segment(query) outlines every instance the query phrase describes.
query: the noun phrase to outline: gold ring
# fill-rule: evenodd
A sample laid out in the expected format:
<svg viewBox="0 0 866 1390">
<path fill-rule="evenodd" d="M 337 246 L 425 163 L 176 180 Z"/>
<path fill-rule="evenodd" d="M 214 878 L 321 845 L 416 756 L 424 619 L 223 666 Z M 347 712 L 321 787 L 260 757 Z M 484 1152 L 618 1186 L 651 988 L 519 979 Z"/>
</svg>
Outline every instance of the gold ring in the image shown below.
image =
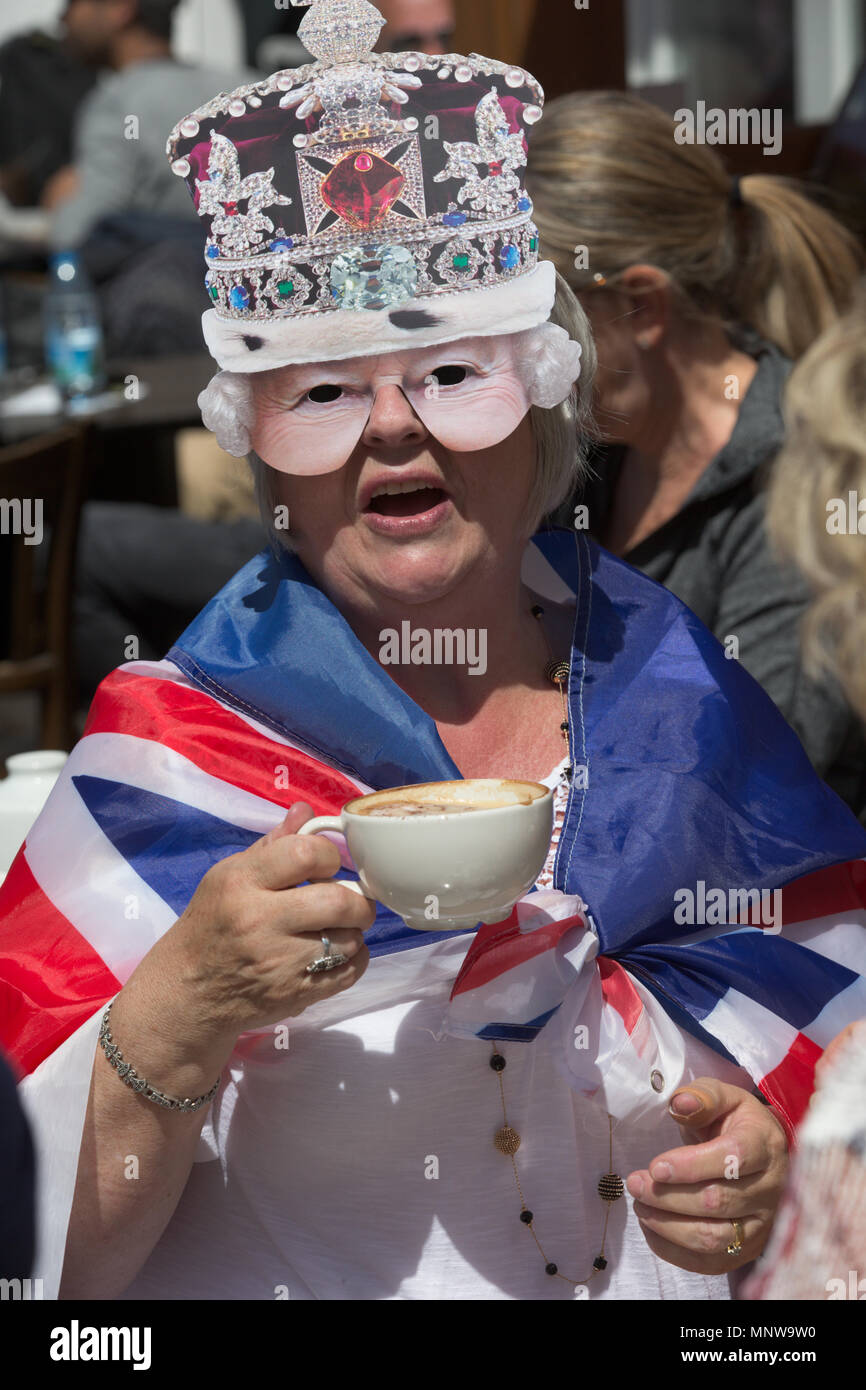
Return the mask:
<svg viewBox="0 0 866 1390">
<path fill-rule="evenodd" d="M 731 1256 L 736 1256 L 740 1254 L 743 1248 L 744 1236 L 744 1231 L 742 1223 L 738 1220 L 732 1218 L 732 1224 L 734 1228 L 734 1240 L 727 1245 L 726 1253 Z"/>
</svg>

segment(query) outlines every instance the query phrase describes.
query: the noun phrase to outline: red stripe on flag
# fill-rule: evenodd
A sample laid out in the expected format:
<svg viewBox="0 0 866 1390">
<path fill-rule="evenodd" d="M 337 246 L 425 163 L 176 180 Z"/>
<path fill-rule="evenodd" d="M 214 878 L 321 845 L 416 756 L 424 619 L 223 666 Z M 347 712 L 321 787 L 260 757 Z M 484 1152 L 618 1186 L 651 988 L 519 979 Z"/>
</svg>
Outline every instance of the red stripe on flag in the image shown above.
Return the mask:
<svg viewBox="0 0 866 1390">
<path fill-rule="evenodd" d="M 620 1014 L 627 1032 L 631 1034 L 637 1024 L 644 1006 L 627 972 L 617 961 L 600 955 L 597 959 L 604 1000 Z"/>
<path fill-rule="evenodd" d="M 0 889 L 0 1044 L 24 1074 L 32 1071 L 119 990 L 120 984 L 94 949 L 42 891 L 21 850 Z"/>
<path fill-rule="evenodd" d="M 313 756 L 275 742 L 257 732 L 214 697 L 168 680 L 139 675 L 119 669 L 102 681 L 91 708 L 84 734 L 117 733 L 153 740 L 179 753 L 206 773 L 286 809 L 299 800 L 310 804 L 315 814 L 334 813 L 359 794 L 358 786 L 345 776 L 321 763 Z"/>
<path fill-rule="evenodd" d="M 814 1087 L 816 1065 L 822 1054 L 822 1048 L 799 1032 L 785 1057 L 759 1084 L 759 1089 L 794 1130 L 806 1112 Z"/>
<path fill-rule="evenodd" d="M 536 928 L 530 932 L 520 930 L 515 908 L 503 924 L 481 926 L 465 959 L 451 993 L 451 999 L 462 993 L 479 988 L 501 977 L 508 971 L 554 948 L 566 932 L 587 927 L 581 915 L 561 921 L 555 921 Z"/>
<path fill-rule="evenodd" d="M 856 860 L 841 864 L 832 865 L 805 876 L 784 887 L 782 891 L 782 921 L 785 927 L 827 916 L 843 915 L 847 912 L 866 909 L 866 861 Z"/>
</svg>

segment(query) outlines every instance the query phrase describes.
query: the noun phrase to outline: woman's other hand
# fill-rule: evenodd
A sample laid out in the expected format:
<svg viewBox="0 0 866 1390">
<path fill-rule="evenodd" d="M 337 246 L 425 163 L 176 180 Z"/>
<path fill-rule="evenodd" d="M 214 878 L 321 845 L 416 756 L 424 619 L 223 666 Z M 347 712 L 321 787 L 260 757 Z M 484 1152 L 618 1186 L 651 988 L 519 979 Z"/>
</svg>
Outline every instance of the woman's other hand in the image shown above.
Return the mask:
<svg viewBox="0 0 866 1390">
<path fill-rule="evenodd" d="M 218 862 L 204 876 L 183 915 L 148 954 L 129 983 L 146 970 L 150 995 L 161 995 L 169 1016 L 181 1010 L 189 1041 L 234 1040 L 242 1032 L 297 1016 L 312 1004 L 350 988 L 363 976 L 370 959 L 362 934 L 375 921 L 375 905 L 332 880 L 341 867 L 338 849 L 322 836 L 299 837 L 297 831 L 313 814 L 310 807 L 300 802 L 291 808 L 280 825 L 246 850 Z M 324 973 L 306 974 L 306 966 L 323 954 L 322 935 L 329 937 L 333 952 L 345 955 L 349 962 Z"/>
<path fill-rule="evenodd" d="M 626 1182 L 647 1243 L 657 1256 L 685 1270 L 706 1275 L 725 1274 L 758 1258 L 767 1242 L 783 1190 L 788 1166 L 788 1144 L 782 1125 L 770 1109 L 746 1090 L 709 1078 L 701 1078 L 674 1093 L 670 1111 L 683 1128 L 684 1147 L 663 1152 L 650 1162 L 647 1170 L 633 1172 Z M 736 1241 L 734 1218 L 742 1225 L 742 1250 L 736 1255 L 727 1254 L 727 1246 Z"/>
</svg>

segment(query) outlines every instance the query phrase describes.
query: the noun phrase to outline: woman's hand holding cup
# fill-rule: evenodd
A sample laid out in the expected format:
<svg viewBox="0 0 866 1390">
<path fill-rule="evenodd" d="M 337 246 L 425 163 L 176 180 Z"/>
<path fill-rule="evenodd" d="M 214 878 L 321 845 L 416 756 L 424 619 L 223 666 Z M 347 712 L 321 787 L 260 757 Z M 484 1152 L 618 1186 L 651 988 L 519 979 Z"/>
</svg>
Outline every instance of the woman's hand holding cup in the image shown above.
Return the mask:
<svg viewBox="0 0 866 1390">
<path fill-rule="evenodd" d="M 145 966 L 175 993 L 191 1036 L 212 1042 L 218 1038 L 233 1043 L 240 1033 L 297 1016 L 311 1005 L 350 988 L 366 971 L 370 958 L 362 935 L 375 921 L 375 905 L 332 879 L 340 868 L 340 854 L 331 842 L 321 836 L 299 837 L 298 830 L 313 814 L 309 807 L 300 802 L 291 808 L 282 823 L 249 848 L 214 865 L 204 876 L 185 912 L 151 951 L 136 973 Z M 321 973 L 307 973 L 306 967 L 323 953 L 322 935 L 329 937 L 333 951 L 347 957 L 347 963 Z"/>
</svg>

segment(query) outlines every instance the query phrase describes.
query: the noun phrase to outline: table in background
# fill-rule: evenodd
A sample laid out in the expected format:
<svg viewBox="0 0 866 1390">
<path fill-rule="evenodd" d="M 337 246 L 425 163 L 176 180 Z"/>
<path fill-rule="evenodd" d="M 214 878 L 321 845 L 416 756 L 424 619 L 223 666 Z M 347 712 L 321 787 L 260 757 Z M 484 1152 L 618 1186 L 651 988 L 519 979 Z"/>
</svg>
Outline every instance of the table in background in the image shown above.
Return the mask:
<svg viewBox="0 0 866 1390">
<path fill-rule="evenodd" d="M 207 353 L 189 355 L 110 361 L 107 367 L 111 383 L 124 383 L 132 376 L 150 389 L 138 400 L 121 400 L 116 407 L 85 417 L 92 426 L 88 500 L 138 501 L 161 506 L 177 506 L 174 436 L 179 429 L 201 426 L 201 417 L 196 399 L 215 373 L 217 365 Z M 0 443 L 11 444 L 61 427 L 69 418 L 61 412 L 51 415 L 0 417 Z"/>
</svg>

